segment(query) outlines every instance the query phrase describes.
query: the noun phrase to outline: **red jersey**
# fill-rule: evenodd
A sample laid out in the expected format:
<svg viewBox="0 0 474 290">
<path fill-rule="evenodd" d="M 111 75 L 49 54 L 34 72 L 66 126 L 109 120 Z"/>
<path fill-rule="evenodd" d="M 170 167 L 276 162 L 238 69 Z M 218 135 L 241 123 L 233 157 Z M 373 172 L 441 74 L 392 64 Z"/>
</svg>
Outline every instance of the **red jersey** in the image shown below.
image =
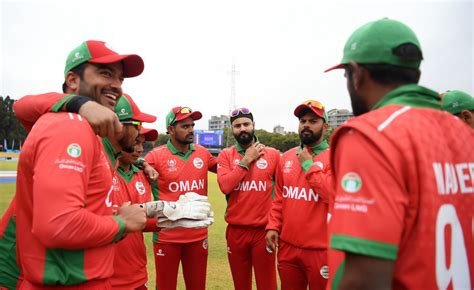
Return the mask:
<svg viewBox="0 0 474 290">
<path fill-rule="evenodd" d="M 296 147 L 284 153 L 280 160 L 276 175 L 276 196 L 272 205 L 266 230 L 277 230 L 280 234 L 280 239 L 287 243 L 297 247 L 309 249 L 327 249 L 327 232 L 328 202 L 327 197 L 319 195 L 319 189 L 311 187 L 308 181 L 308 177 L 298 159 L 300 147 Z M 329 150 L 327 149 L 317 154 L 313 154 L 313 165 L 324 169 L 329 163 Z M 323 146 L 328 147 L 326 142 L 324 141 L 317 146 Z"/>
<path fill-rule="evenodd" d="M 392 289 L 471 289 L 474 275 L 474 244 L 472 236 L 472 227 L 474 203 L 474 147 L 470 145 L 474 138 L 474 131 L 448 113 L 400 105 L 391 104 L 351 120 L 337 131 L 333 138 L 333 165 L 336 182 L 336 194 L 333 215 L 331 221 L 331 247 L 342 251 L 395 261 Z M 417 104 L 431 96 L 439 102 L 438 94 L 421 87 L 411 85 L 396 89 L 383 99 L 396 99 L 400 96 L 406 97 L 415 94 Z M 331 274 L 338 272 L 335 267 Z M 439 107 L 437 103 L 430 107 Z"/>
<path fill-rule="evenodd" d="M 9 207 L 3 215 L 0 221 L 0 287 L 6 287 L 9 289 L 15 289 L 20 278 L 20 269 L 17 263 L 16 254 L 16 224 L 14 210 L 15 212 L 15 196 L 11 202 Z"/>
<path fill-rule="evenodd" d="M 89 124 L 78 115 L 70 113 L 51 113 L 45 115 L 38 120 L 24 144 L 18 166 L 16 201 L 17 227 L 17 251 L 24 278 L 32 285 L 72 285 L 109 278 L 113 271 L 113 243 L 120 238 L 124 229 L 124 223 L 117 216 L 113 217 L 105 192 L 111 192 L 112 169 L 102 147 L 100 140 L 94 133 Z"/>
<path fill-rule="evenodd" d="M 218 173 L 217 178 L 220 189 L 226 196 L 228 203 L 225 218 L 228 224 L 237 225 L 241 225 L 257 227 L 265 226 L 267 223 L 268 215 L 273 197 L 274 187 L 274 175 L 280 159 L 280 153 L 278 150 L 268 147 L 263 148 L 263 155 L 258 159 L 251 163 L 248 169 L 239 164 L 245 154 L 245 150 L 238 144 L 220 152 L 218 160 Z"/>
<path fill-rule="evenodd" d="M 146 249 L 142 232 L 128 233 L 125 238 L 116 244 L 114 260 L 114 273 L 111 279 L 112 288 L 133 289 L 145 284 L 147 281 L 147 262 Z M 131 169 L 126 172 L 119 166 L 116 171 L 116 175 L 113 179 L 114 188 L 111 199 L 114 205 L 119 207 L 125 202 L 130 201 L 133 203 L 144 203 L 151 200 L 151 187 L 144 173 L 132 164 Z M 156 219 L 152 219 L 152 223 L 156 226 Z"/>
<path fill-rule="evenodd" d="M 208 171 L 216 172 L 217 164 L 217 160 L 211 155 L 207 149 L 199 145 L 190 144 L 190 149 L 184 153 L 179 151 L 169 142 L 165 145 L 159 146 L 148 153 L 144 158 L 159 174 L 157 183 L 152 187 L 154 200 L 174 201 L 178 200 L 179 196 L 187 192 L 195 192 L 199 194 L 207 196 L 208 190 Z M 172 243 L 186 243 L 198 241 L 207 238 L 207 228 L 201 229 L 194 229 L 180 228 L 160 232 L 159 235 L 154 234 L 153 241 Z"/>
</svg>

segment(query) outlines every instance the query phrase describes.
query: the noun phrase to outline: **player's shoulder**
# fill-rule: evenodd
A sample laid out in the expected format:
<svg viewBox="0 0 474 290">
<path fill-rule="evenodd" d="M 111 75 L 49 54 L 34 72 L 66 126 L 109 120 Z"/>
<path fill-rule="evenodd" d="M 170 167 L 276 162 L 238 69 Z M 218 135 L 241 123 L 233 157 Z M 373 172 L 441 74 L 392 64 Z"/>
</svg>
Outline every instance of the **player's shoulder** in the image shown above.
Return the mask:
<svg viewBox="0 0 474 290">
<path fill-rule="evenodd" d="M 64 134 L 69 134 L 73 135 L 82 134 L 86 134 L 95 135 L 88 121 L 78 114 L 72 113 L 60 112 L 62 113 L 47 113 L 41 116 L 35 124 L 33 128 L 37 130 L 41 129 L 48 131 L 52 130 L 52 132 Z"/>
<path fill-rule="evenodd" d="M 297 151 L 299 147 L 300 146 L 295 146 L 297 147 L 294 147 L 288 150 L 281 155 L 281 156 L 283 159 L 291 157 L 296 156 Z"/>
<path fill-rule="evenodd" d="M 280 151 L 272 147 L 265 147 L 264 150 L 265 151 L 269 154 L 273 155 L 271 156 L 275 156 L 279 157 L 281 153 L 280 152 Z"/>
</svg>

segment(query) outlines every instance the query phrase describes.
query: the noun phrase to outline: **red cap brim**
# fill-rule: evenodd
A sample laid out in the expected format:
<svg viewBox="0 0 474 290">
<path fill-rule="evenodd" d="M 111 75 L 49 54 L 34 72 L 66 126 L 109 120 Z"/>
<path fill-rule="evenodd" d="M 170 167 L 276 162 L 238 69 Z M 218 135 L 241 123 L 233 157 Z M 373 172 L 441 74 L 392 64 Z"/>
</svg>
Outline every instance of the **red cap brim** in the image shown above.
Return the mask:
<svg viewBox="0 0 474 290">
<path fill-rule="evenodd" d="M 157 117 L 146 113 L 141 112 L 138 114 L 133 116 L 132 119 L 137 121 L 149 123 L 152 123 L 156 121 Z"/>
<path fill-rule="evenodd" d="M 123 76 L 126 78 L 134 77 L 139 75 L 143 72 L 144 68 L 144 62 L 140 56 L 133 54 L 128 55 L 109 55 L 90 59 L 88 62 L 92 63 L 105 64 L 109 64 L 119 62 L 123 62 Z"/>
<path fill-rule="evenodd" d="M 176 118 L 176 122 L 179 121 L 183 120 L 189 117 L 190 117 L 194 120 L 198 120 L 202 118 L 202 116 L 201 112 L 197 111 L 193 111 L 193 112 L 186 114 L 178 114 L 180 115 Z"/>
<path fill-rule="evenodd" d="M 159 135 L 157 130 L 153 129 L 144 128 L 142 127 L 140 131 L 140 134 L 143 134 L 145 136 L 145 140 L 148 141 L 154 141 L 158 138 L 158 134 Z"/>
<path fill-rule="evenodd" d="M 344 68 L 344 64 L 339 64 L 334 66 L 330 68 L 329 68 L 324 71 L 325 73 L 331 71 L 335 69 L 342 69 Z"/>
</svg>

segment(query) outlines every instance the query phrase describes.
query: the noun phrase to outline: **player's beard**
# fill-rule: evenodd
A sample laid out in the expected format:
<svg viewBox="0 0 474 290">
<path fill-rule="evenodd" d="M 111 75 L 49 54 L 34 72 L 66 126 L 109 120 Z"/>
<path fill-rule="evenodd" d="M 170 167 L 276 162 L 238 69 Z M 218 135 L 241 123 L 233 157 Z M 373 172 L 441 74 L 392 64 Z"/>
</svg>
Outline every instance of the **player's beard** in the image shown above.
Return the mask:
<svg viewBox="0 0 474 290">
<path fill-rule="evenodd" d="M 189 133 L 183 138 L 176 136 L 176 141 L 184 145 L 192 144 L 194 141 L 194 132 L 190 132 L 192 133 Z"/>
<path fill-rule="evenodd" d="M 353 85 L 351 77 L 348 77 L 347 82 L 347 86 L 348 90 L 351 100 L 351 104 L 354 116 L 358 116 L 366 113 L 369 111 L 365 102 L 362 97 L 363 96 L 358 95 Z"/>
<path fill-rule="evenodd" d="M 123 137 L 118 140 L 118 142 L 120 145 L 122 149 L 122 151 L 129 153 L 133 153 L 135 150 L 135 141 L 138 136 L 138 129 L 135 128 L 134 125 L 124 125 L 124 133 Z"/>
<path fill-rule="evenodd" d="M 308 129 L 303 129 L 299 134 L 300 140 L 302 144 L 307 145 L 312 145 L 319 141 L 323 133 L 323 127 L 318 131 L 320 132 L 314 132 Z M 311 133 L 310 135 L 306 135 L 303 133 Z"/>
<path fill-rule="evenodd" d="M 254 139 L 254 130 L 250 131 L 252 132 L 242 132 L 239 134 L 233 134 L 237 142 L 242 145 L 247 145 L 251 143 Z"/>
</svg>

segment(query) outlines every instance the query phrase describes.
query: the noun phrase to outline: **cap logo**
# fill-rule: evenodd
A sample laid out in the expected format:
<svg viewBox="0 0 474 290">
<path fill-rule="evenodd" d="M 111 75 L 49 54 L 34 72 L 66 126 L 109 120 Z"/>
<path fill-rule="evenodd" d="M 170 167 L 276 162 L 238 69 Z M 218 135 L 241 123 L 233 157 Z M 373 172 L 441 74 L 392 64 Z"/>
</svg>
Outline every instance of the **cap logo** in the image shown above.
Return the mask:
<svg viewBox="0 0 474 290">
<path fill-rule="evenodd" d="M 74 158 L 78 158 L 81 154 L 81 149 L 80 145 L 73 143 L 67 147 L 67 151 L 68 155 L 69 155 Z"/>
<path fill-rule="evenodd" d="M 355 193 L 359 191 L 361 189 L 362 185 L 362 180 L 361 178 L 357 173 L 353 172 L 349 172 L 344 175 L 341 181 L 341 185 L 344 190 L 348 193 Z"/>
<path fill-rule="evenodd" d="M 74 58 L 70 61 L 74 63 L 75 62 L 84 58 L 84 57 L 80 52 L 76 52 L 74 55 Z"/>
<path fill-rule="evenodd" d="M 459 105 L 458 101 L 456 101 L 452 103 L 452 107 L 454 108 L 459 106 Z"/>
<path fill-rule="evenodd" d="M 357 42 L 355 42 L 351 44 L 351 50 L 356 50 L 357 48 Z"/>
</svg>

